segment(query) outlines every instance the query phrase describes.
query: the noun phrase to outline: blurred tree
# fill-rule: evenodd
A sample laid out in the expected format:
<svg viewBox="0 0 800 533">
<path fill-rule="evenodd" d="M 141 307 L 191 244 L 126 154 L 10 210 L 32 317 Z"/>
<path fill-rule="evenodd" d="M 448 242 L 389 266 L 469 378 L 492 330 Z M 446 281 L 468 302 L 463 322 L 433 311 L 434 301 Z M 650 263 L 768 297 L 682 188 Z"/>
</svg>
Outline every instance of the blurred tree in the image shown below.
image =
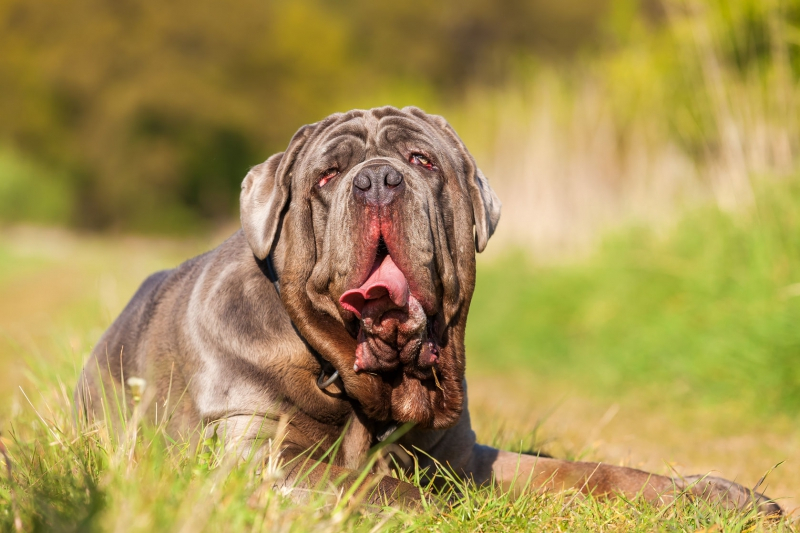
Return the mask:
<svg viewBox="0 0 800 533">
<path fill-rule="evenodd" d="M 577 0 L 462 0 L 379 2 L 364 0 L 243 0 L 232 5 L 205 0 L 154 3 L 143 0 L 0 0 L 0 144 L 51 170 L 74 201 L 70 223 L 86 228 L 175 229 L 230 216 L 235 212 L 239 183 L 249 167 L 282 148 L 297 126 L 350 106 L 416 103 L 430 107 L 463 94 L 469 85 L 501 83 L 522 59 L 535 55 L 559 58 L 595 41 L 607 1 Z"/>
</svg>

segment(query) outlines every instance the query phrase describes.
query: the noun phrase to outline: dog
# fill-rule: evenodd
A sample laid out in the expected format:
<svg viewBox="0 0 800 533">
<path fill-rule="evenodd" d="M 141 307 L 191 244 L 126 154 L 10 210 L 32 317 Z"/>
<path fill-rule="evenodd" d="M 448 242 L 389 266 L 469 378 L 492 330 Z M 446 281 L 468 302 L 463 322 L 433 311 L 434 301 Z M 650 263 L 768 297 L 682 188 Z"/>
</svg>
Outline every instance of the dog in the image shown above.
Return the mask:
<svg viewBox="0 0 800 533">
<path fill-rule="evenodd" d="M 415 108 L 384 107 L 337 114 L 299 129 L 285 150 L 251 169 L 244 179 L 240 199 L 242 229 L 213 250 L 166 271 L 150 275 L 98 343 L 83 370 L 74 396 L 78 411 L 88 420 L 103 418 L 102 397 L 112 392 L 131 402 L 124 385 L 129 377 L 146 379 L 146 414 L 177 438 L 196 441 L 218 435 L 227 448 L 252 457 L 264 453 L 264 442 L 281 433 L 279 456 L 288 463 L 279 486 L 313 486 L 329 476 L 352 481 L 374 447 L 395 433 L 396 469 L 410 468 L 415 463 L 431 475 L 441 468 L 481 485 L 493 480 L 507 490 L 524 483 L 526 490 L 575 490 L 596 496 L 642 497 L 652 502 L 669 502 L 683 492 L 740 510 L 753 504 L 766 514 L 780 514 L 780 507 L 764 496 L 720 478 L 697 476 L 669 478 L 630 468 L 512 453 L 478 444 L 470 423 L 466 390 L 464 333 L 475 282 L 475 254 L 485 248 L 499 221 L 501 204 L 458 135 L 444 119 Z M 376 471 L 369 501 L 416 505 L 422 495 L 417 487 Z M 296 458 L 326 459 L 305 472 Z M 339 451 L 333 457 L 322 454 L 337 443 Z"/>
</svg>

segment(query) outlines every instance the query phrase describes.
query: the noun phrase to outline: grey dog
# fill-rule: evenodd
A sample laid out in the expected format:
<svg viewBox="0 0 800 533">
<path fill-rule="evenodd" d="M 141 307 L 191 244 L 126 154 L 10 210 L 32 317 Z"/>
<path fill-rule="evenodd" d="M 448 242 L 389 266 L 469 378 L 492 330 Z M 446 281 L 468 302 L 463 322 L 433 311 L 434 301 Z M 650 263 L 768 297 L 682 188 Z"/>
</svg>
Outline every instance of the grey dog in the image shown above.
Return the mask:
<svg viewBox="0 0 800 533">
<path fill-rule="evenodd" d="M 762 495 L 726 480 L 709 477 L 668 478 L 629 468 L 505 452 L 476 443 L 467 408 L 464 333 L 475 280 L 475 253 L 484 250 L 498 223 L 501 204 L 459 137 L 444 119 L 413 108 L 387 107 L 336 114 L 298 130 L 285 150 L 252 169 L 243 180 L 241 198 L 242 229 L 212 251 L 148 278 L 98 343 L 85 367 L 76 390 L 77 409 L 90 421 L 103 416 L 101 396 L 122 393 L 127 377 L 143 377 L 148 383 L 145 399 L 149 419 L 163 424 L 175 438 L 194 440 L 217 433 L 229 448 L 257 455 L 283 420 L 279 454 L 290 466 L 294 457 L 317 457 L 341 438 L 338 454 L 300 477 L 300 465 L 285 468 L 283 485 L 318 485 L 326 475 L 345 478 L 364 464 L 371 449 L 400 426 L 414 425 L 396 442 L 403 447 L 393 467 L 408 468 L 414 460 L 431 474 L 441 467 L 481 485 L 492 480 L 509 489 L 516 479 L 525 481 L 523 490 L 575 489 L 598 496 L 625 495 L 665 503 L 684 493 L 740 509 L 755 504 L 763 513 L 780 514 L 780 508 Z M 376 470 L 370 501 L 413 504 L 421 498 L 418 488 Z"/>
</svg>

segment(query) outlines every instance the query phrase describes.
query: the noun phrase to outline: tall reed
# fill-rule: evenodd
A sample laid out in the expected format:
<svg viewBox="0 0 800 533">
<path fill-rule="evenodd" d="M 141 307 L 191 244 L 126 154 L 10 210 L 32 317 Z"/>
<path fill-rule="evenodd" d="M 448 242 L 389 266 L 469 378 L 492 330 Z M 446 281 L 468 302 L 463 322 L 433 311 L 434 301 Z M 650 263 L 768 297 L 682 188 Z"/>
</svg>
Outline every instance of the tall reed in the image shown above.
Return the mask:
<svg viewBox="0 0 800 533">
<path fill-rule="evenodd" d="M 800 92 L 792 65 L 798 31 L 789 24 L 787 12 L 779 4 L 761 3 L 747 11 L 715 3 L 666 0 L 661 21 L 631 20 L 609 51 L 569 66 L 537 66 L 530 75 L 499 90 L 474 92 L 462 110 L 453 111 L 453 120 L 465 137 L 502 200 L 504 209 L 498 240 L 526 247 L 541 261 L 558 260 L 589 252 L 607 229 L 634 222 L 667 227 L 684 208 L 714 200 L 721 209 L 746 211 L 753 199 L 752 180 L 790 176 L 798 172 Z M 753 24 L 762 28 L 768 50 L 757 49 L 765 43 L 753 43 Z"/>
</svg>

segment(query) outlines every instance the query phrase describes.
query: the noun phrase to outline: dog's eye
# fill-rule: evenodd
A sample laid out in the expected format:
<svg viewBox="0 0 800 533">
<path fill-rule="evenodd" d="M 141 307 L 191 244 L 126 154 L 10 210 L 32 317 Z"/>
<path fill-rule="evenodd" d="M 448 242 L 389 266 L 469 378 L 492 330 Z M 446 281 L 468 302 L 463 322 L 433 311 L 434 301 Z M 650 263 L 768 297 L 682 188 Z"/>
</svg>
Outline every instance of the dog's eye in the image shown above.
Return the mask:
<svg viewBox="0 0 800 533">
<path fill-rule="evenodd" d="M 322 173 L 318 182 L 318 187 L 322 187 L 332 179 L 338 175 L 339 173 L 338 169 L 334 167 L 327 170 Z"/>
<path fill-rule="evenodd" d="M 428 170 L 435 170 L 436 168 L 432 161 L 426 156 L 422 154 L 418 153 L 412 153 L 409 158 L 409 163 L 422 166 Z"/>
</svg>

